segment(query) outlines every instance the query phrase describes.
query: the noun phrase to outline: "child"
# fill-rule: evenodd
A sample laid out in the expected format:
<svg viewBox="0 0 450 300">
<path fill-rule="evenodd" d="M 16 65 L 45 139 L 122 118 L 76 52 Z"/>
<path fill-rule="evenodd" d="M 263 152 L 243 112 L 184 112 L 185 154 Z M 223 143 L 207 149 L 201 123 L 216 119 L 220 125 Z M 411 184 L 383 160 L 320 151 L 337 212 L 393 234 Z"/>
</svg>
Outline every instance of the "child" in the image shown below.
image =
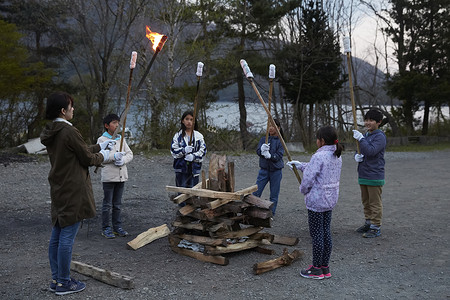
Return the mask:
<svg viewBox="0 0 450 300">
<path fill-rule="evenodd" d="M 386 146 L 386 137 L 384 133 L 378 129 L 381 124 L 383 117 L 382 112 L 371 108 L 364 116 L 364 124 L 368 131 L 365 135 L 356 130 L 353 130 L 353 137 L 359 141 L 360 149 L 361 154 L 355 154 L 355 159 L 358 163 L 358 182 L 360 186 L 362 203 L 364 208 L 365 224 L 357 229 L 356 231 L 363 234 L 364 238 L 374 238 L 381 235 L 382 213 L 382 201 L 381 197 L 382 191 L 382 187 L 385 183 L 385 174 L 384 167 L 385 165 L 384 154 Z"/>
<path fill-rule="evenodd" d="M 173 165 L 176 175 L 176 187 L 185 187 L 190 188 L 198 184 L 203 158 L 206 154 L 206 146 L 203 135 L 197 131 L 197 122 L 195 122 L 195 131 L 193 127 L 194 120 L 192 111 L 187 111 L 183 113 L 181 120 L 181 129 L 173 136 L 171 147 L 171 153 L 174 160 Z M 192 134 L 193 136 L 191 141 Z"/>
<path fill-rule="evenodd" d="M 70 277 L 70 268 L 73 246 L 81 221 L 95 216 L 95 203 L 88 166 L 99 165 L 109 157 L 109 150 L 116 141 L 106 140 L 99 145 L 88 146 L 78 130 L 69 122 L 73 117 L 74 109 L 72 96 L 64 92 L 55 92 L 47 98 L 46 109 L 46 118 L 53 121 L 47 124 L 40 136 L 42 144 L 46 146 L 50 161 L 51 167 L 48 177 L 51 191 L 51 217 L 53 226 L 49 245 L 48 254 L 52 276 L 52 280 L 49 287 L 50 291 L 58 295 L 64 295 L 79 292 L 85 290 L 86 284 Z"/>
<path fill-rule="evenodd" d="M 330 278 L 329 262 L 332 250 L 332 240 L 330 227 L 331 225 L 332 211 L 338 200 L 340 176 L 342 164 L 341 152 L 343 148 L 338 142 L 336 130 L 330 126 L 325 126 L 318 130 L 316 136 L 316 142 L 318 149 L 311 159 L 309 163 L 305 163 L 296 161 L 291 161 L 287 163 L 291 168 L 295 167 L 303 172 L 303 178 L 300 188 L 300 192 L 305 195 L 305 201 L 308 212 L 308 217 L 309 229 L 312 240 L 313 258 L 313 264 L 306 269 L 301 270 L 300 275 L 306 278 L 319 279 Z"/>
<path fill-rule="evenodd" d="M 252 194 L 258 197 L 261 196 L 266 185 L 270 180 L 270 201 L 274 203 L 272 207 L 272 214 L 275 215 L 280 189 L 280 185 L 282 177 L 282 169 L 284 165 L 283 159 L 284 149 L 274 127 L 270 125 L 269 130 L 270 134 L 267 145 L 265 142 L 265 137 L 262 137 L 257 147 L 257 153 L 259 156 L 259 165 L 260 169 L 258 175 L 256 183 L 259 189 Z M 274 119 L 280 133 L 283 136 L 282 128 L 278 119 Z"/>
<path fill-rule="evenodd" d="M 115 238 L 116 235 L 123 237 L 127 236 L 129 233 L 122 228 L 121 211 L 121 201 L 125 183 L 128 179 L 127 165 L 133 158 L 133 154 L 124 138 L 121 152 L 120 153 L 121 136 L 117 134 L 115 147 L 111 150 L 110 158 L 105 162 L 101 172 L 101 179 L 103 186 L 104 195 L 102 209 L 102 235 L 108 239 Z M 119 125 L 120 118 L 115 114 L 108 114 L 103 120 L 105 131 L 102 136 L 98 137 L 97 143 L 99 144 L 106 140 L 111 139 L 114 132 Z M 112 229 L 110 223 L 110 213 L 112 207 Z"/>
</svg>

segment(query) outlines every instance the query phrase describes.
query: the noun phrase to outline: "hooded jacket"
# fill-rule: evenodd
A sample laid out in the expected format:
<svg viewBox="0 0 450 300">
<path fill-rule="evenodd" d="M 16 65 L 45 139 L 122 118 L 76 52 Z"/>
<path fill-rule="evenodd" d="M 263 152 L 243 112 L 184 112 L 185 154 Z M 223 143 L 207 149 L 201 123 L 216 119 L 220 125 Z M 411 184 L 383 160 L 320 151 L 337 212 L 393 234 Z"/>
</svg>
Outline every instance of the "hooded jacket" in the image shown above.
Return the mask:
<svg viewBox="0 0 450 300">
<path fill-rule="evenodd" d="M 95 217 L 95 204 L 91 181 L 88 167 L 94 165 L 100 165 L 103 161 L 103 156 L 100 152 L 100 145 L 88 146 L 79 132 L 70 122 L 57 120 L 47 124 L 40 136 L 42 144 L 46 146 L 50 161 L 51 167 L 48 177 L 51 191 L 51 212 L 52 224 L 55 226 L 57 221 L 61 227 L 72 225 L 84 219 Z"/>
</svg>

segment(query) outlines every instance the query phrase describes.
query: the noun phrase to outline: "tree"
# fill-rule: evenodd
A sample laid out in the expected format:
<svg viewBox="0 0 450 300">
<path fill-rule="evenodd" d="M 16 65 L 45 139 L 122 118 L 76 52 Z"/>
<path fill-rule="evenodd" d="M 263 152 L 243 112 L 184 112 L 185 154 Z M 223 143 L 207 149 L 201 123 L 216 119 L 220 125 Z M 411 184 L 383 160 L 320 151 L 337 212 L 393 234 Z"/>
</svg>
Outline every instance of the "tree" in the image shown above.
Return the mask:
<svg viewBox="0 0 450 300">
<path fill-rule="evenodd" d="M 333 98 L 336 92 L 343 85 L 343 80 L 340 76 L 341 72 L 340 66 L 341 60 L 339 45 L 337 37 L 329 27 L 327 17 L 323 10 L 319 7 L 315 6 L 314 2 L 310 2 L 303 7 L 296 19 L 299 31 L 297 39 L 286 45 L 277 55 L 281 69 L 280 82 L 285 90 L 285 95 L 289 101 L 293 104 L 297 120 L 301 130 L 303 142 L 308 146 L 312 140 L 314 125 L 314 105 L 326 102 Z M 308 112 L 304 112 L 307 107 Z"/>
<path fill-rule="evenodd" d="M 33 94 L 34 89 L 49 83 L 53 74 L 40 63 L 29 62 L 30 55 L 24 45 L 20 42 L 22 35 L 17 31 L 17 27 L 0 19 L 0 57 L 3 57 L 0 61 L 0 134 L 2 138 L 0 141 L 0 146 L 13 146 L 22 141 L 26 137 L 27 125 L 33 118 L 35 107 L 30 105 L 29 96 Z"/>
</svg>

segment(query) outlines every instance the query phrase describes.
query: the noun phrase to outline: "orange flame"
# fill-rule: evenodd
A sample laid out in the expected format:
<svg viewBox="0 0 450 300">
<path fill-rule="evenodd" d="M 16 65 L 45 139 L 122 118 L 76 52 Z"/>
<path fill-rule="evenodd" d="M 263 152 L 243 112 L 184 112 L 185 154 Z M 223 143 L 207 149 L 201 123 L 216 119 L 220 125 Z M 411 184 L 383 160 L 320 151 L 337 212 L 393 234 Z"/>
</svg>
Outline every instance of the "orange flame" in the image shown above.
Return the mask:
<svg viewBox="0 0 450 300">
<path fill-rule="evenodd" d="M 165 36 L 161 34 L 154 32 L 151 31 L 149 26 L 146 26 L 146 37 L 151 41 L 153 45 L 152 47 L 154 51 L 157 51 L 157 49 L 161 41 Z"/>
</svg>

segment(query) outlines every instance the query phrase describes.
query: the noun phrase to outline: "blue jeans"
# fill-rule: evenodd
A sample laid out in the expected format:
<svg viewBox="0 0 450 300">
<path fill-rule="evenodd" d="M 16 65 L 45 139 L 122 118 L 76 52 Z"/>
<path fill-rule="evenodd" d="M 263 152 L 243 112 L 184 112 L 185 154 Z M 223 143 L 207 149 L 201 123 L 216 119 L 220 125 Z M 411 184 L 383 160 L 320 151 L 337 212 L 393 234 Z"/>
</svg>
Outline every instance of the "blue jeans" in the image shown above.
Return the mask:
<svg viewBox="0 0 450 300">
<path fill-rule="evenodd" d="M 58 223 L 53 227 L 49 245 L 49 259 L 52 275 L 52 279 L 57 281 L 59 283 L 66 284 L 70 279 L 70 267 L 72 256 L 72 251 L 75 238 L 79 228 L 80 222 L 61 228 Z"/>
<path fill-rule="evenodd" d="M 275 213 L 278 201 L 278 197 L 280 192 L 280 185 L 282 177 L 282 169 L 271 171 L 261 168 L 259 171 L 256 183 L 259 189 L 252 194 L 260 198 L 266 185 L 270 180 L 270 201 L 274 203 L 272 210 L 273 216 Z"/>
<path fill-rule="evenodd" d="M 103 182 L 104 195 L 102 209 L 102 229 L 105 229 L 110 226 L 110 212 L 112 206 L 112 225 L 114 230 L 117 230 L 121 225 L 121 201 L 124 189 L 124 182 Z"/>
</svg>

